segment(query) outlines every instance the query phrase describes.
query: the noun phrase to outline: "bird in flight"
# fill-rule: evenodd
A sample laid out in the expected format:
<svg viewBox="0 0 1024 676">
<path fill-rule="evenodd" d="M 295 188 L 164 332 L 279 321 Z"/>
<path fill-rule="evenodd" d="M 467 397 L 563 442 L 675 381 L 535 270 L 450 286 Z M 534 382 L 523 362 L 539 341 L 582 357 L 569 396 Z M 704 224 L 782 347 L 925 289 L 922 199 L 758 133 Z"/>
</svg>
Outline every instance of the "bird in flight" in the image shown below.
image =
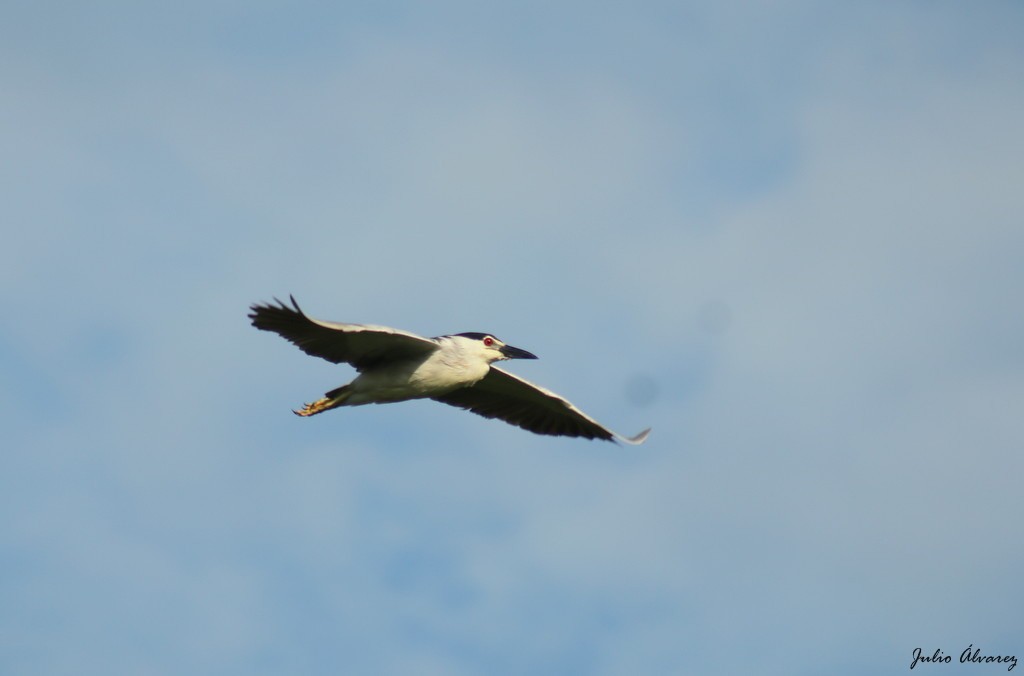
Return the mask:
<svg viewBox="0 0 1024 676">
<path fill-rule="evenodd" d="M 487 418 L 496 418 L 537 434 L 576 437 L 640 444 L 647 438 L 650 428 L 632 437 L 621 436 L 601 425 L 561 396 L 493 366 L 493 362 L 511 359 L 536 359 L 536 355 L 506 344 L 491 334 L 471 332 L 428 338 L 404 331 L 381 326 L 337 323 L 313 319 L 303 312 L 291 296 L 291 307 L 276 299 L 274 304 L 253 304 L 249 316 L 256 329 L 277 333 L 308 354 L 335 363 L 349 363 L 360 373 L 349 383 L 328 392 L 321 398 L 293 412 L 306 418 L 337 407 L 427 398 L 465 409 Z"/>
</svg>

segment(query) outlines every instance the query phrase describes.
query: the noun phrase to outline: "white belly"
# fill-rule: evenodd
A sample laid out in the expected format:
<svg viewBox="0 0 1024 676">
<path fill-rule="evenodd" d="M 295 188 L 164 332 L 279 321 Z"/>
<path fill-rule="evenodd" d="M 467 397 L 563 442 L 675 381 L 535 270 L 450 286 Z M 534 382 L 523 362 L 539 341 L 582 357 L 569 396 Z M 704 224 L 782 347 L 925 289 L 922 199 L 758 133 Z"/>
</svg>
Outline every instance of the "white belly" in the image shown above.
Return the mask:
<svg viewBox="0 0 1024 676">
<path fill-rule="evenodd" d="M 474 384 L 486 375 L 490 368 L 488 364 L 445 361 L 441 352 L 436 352 L 424 361 L 407 362 L 390 365 L 386 368 L 370 370 L 359 375 L 350 385 L 352 394 L 346 403 L 350 405 L 390 402 L 429 397 L 442 394 L 458 388 Z"/>
</svg>

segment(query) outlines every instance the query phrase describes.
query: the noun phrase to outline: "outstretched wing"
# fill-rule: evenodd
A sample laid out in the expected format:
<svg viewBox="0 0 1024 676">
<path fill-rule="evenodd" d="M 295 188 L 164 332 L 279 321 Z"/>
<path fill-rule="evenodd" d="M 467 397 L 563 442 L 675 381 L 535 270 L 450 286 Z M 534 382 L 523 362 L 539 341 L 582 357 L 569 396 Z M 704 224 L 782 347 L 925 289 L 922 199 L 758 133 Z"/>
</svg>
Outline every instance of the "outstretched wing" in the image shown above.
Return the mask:
<svg viewBox="0 0 1024 676">
<path fill-rule="evenodd" d="M 423 358 L 439 348 L 434 341 L 408 332 L 381 326 L 335 323 L 313 319 L 304 314 L 293 297 L 290 297 L 292 308 L 275 298 L 276 304 L 253 304 L 249 316 L 256 328 L 277 333 L 291 342 L 310 355 L 319 357 L 334 363 L 348 363 L 361 371 L 381 362 L 399 361 L 407 359 Z"/>
<path fill-rule="evenodd" d="M 632 444 L 640 444 L 647 438 L 650 428 L 633 437 L 624 437 L 602 426 L 559 395 L 492 366 L 488 374 L 473 386 L 458 389 L 446 394 L 434 397 L 437 401 L 462 408 L 488 418 L 496 418 L 538 434 L 622 441 Z"/>
</svg>

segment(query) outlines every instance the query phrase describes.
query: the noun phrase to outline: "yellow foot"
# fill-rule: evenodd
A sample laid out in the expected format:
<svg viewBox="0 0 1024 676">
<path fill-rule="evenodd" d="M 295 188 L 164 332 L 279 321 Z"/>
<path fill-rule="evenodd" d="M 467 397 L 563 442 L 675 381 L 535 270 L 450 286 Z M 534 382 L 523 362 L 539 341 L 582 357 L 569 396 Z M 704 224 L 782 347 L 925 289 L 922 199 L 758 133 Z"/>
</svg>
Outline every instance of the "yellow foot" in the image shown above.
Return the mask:
<svg viewBox="0 0 1024 676">
<path fill-rule="evenodd" d="M 328 398 L 322 398 L 310 404 L 305 404 L 302 409 L 293 411 L 296 415 L 306 417 L 311 416 L 326 410 L 331 407 L 332 400 Z"/>
</svg>

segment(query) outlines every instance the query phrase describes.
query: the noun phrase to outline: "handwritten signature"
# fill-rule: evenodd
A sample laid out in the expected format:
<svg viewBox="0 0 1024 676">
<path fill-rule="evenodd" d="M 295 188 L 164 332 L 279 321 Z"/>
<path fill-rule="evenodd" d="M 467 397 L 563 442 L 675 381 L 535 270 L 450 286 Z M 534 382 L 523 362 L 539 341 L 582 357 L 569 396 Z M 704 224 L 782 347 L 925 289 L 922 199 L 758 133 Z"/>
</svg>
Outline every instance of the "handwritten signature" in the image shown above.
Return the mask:
<svg viewBox="0 0 1024 676">
<path fill-rule="evenodd" d="M 964 664 L 971 663 L 1000 663 L 1008 665 L 1007 671 L 1012 671 L 1017 664 L 1017 656 L 983 655 L 980 649 L 976 648 L 971 644 L 960 654 L 959 662 Z M 943 653 L 942 649 L 937 649 L 930 655 L 924 654 L 921 648 L 915 648 L 913 652 L 913 660 L 910 665 L 911 670 L 920 664 L 948 664 L 952 662 L 952 656 Z"/>
</svg>

